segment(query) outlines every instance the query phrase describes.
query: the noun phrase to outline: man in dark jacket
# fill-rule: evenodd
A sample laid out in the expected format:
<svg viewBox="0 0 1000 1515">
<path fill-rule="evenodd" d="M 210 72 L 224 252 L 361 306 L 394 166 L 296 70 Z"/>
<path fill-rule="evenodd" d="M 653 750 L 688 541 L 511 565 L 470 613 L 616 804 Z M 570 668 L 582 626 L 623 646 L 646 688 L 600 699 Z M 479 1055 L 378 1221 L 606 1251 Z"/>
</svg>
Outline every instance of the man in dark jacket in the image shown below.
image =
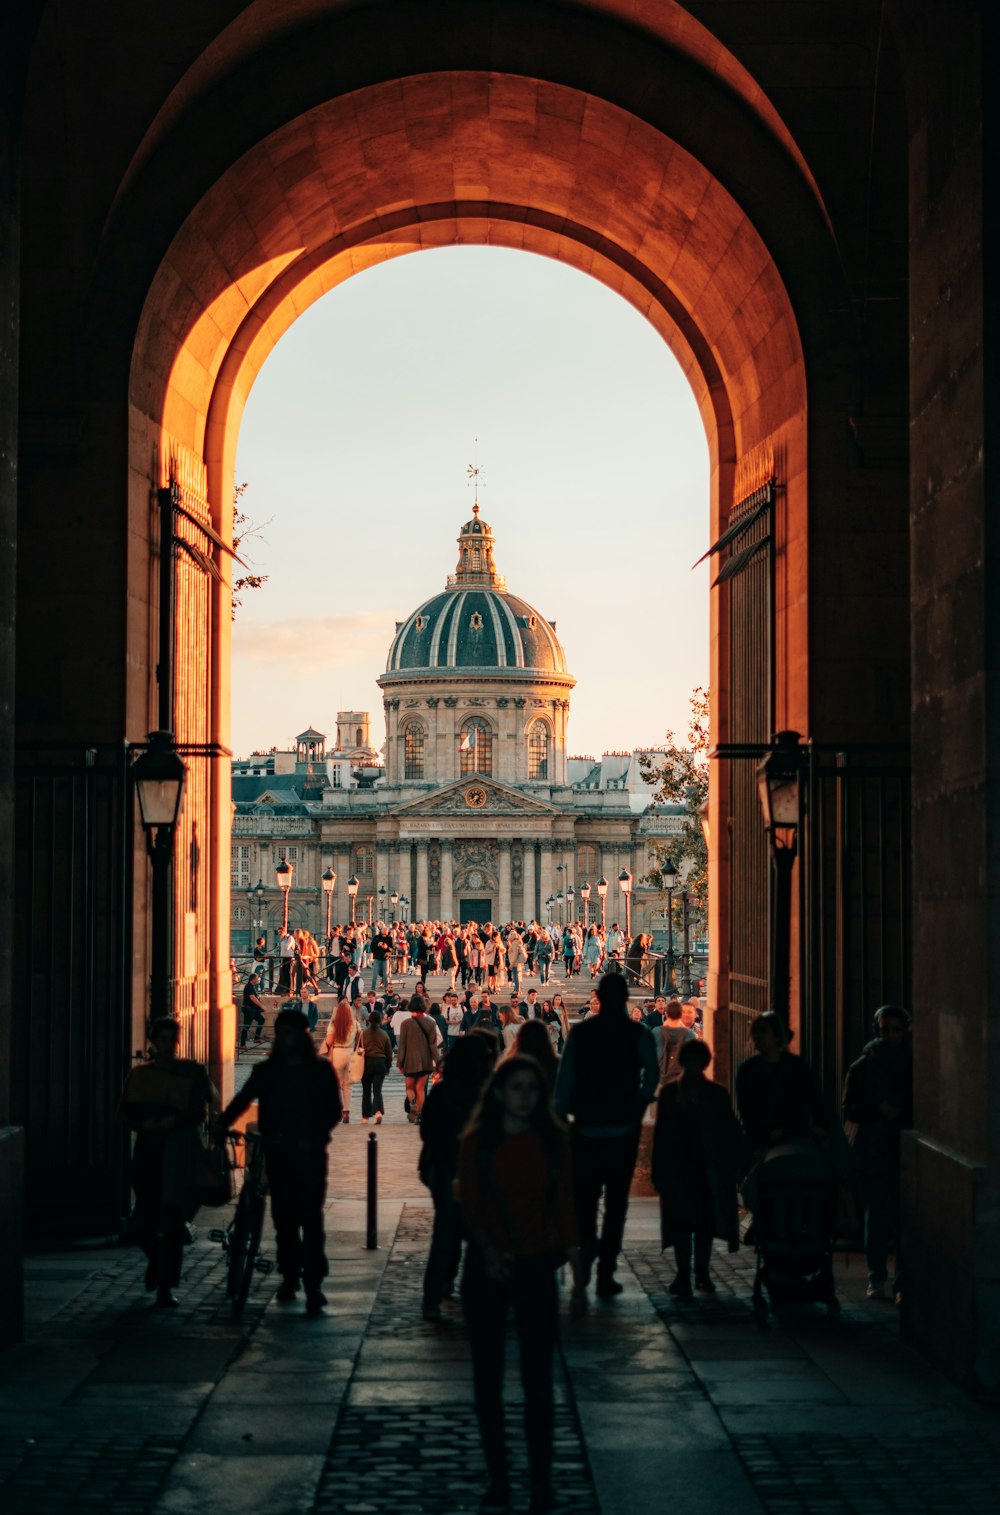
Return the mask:
<svg viewBox="0 0 1000 1515">
<path fill-rule="evenodd" d="M 571 1030 L 560 1064 L 553 1099 L 558 1115 L 571 1118 L 574 1202 L 586 1272 L 597 1262 L 597 1295 L 607 1299 L 623 1291 L 614 1276 L 623 1237 L 630 1185 L 636 1161 L 642 1115 L 656 1093 L 658 1070 L 652 1035 L 646 1027 L 630 1020 L 627 1011 L 628 987 L 623 977 L 607 973 L 597 984 L 600 1011 Z M 601 1236 L 597 1238 L 597 1209 L 602 1190 L 604 1194 L 604 1218 Z"/>
<path fill-rule="evenodd" d="M 268 1176 L 279 1266 L 283 1280 L 276 1297 L 287 1302 L 296 1297 L 300 1276 L 305 1284 L 307 1314 L 317 1315 L 327 1302 L 320 1288 L 327 1271 L 323 1217 L 327 1172 L 327 1149 L 331 1132 L 341 1119 L 342 1104 L 337 1080 L 328 1061 L 317 1056 L 304 1013 L 284 1008 L 276 1018 L 274 1047 L 266 1062 L 256 1065 L 245 1085 L 218 1119 L 218 1131 L 221 1136 L 256 1099 Z"/>
<path fill-rule="evenodd" d="M 909 1042 L 909 1016 L 900 1006 L 883 1005 L 875 1015 L 875 1039 L 867 1044 L 860 1058 L 850 1066 L 845 1082 L 843 1109 L 846 1135 L 853 1143 L 859 1166 L 859 1178 L 864 1214 L 864 1237 L 868 1274 L 867 1298 L 886 1298 L 888 1279 L 887 1257 L 890 1234 L 894 1242 L 895 1276 L 890 1295 L 898 1302 L 901 1298 L 902 1280 L 900 1237 L 900 1132 L 912 1125 L 912 1052 Z"/>
</svg>

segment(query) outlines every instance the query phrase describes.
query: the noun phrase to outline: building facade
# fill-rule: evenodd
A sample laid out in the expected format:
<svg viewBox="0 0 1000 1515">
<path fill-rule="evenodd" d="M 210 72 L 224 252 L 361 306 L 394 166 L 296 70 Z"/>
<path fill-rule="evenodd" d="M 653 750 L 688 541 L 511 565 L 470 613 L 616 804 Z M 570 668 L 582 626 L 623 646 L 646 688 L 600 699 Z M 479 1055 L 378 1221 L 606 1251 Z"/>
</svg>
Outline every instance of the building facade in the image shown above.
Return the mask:
<svg viewBox="0 0 1000 1515">
<path fill-rule="evenodd" d="M 379 684 L 384 698 L 386 741 L 383 762 L 370 746 L 368 713 L 339 712 L 335 745 L 328 753 L 325 735 L 309 727 L 293 747 L 233 763 L 232 942 L 238 950 L 280 923 L 282 908 L 273 870 L 284 860 L 294 868 L 289 921 L 323 932 L 326 906 L 321 879 L 328 867 L 337 875 L 330 906 L 333 922 L 350 919 L 349 877 L 359 879 L 354 909 L 359 916 L 490 920 L 602 918 L 597 881 L 607 879 L 606 919 L 625 921 L 618 879 L 624 869 L 633 879 L 632 929 L 653 929 L 664 907 L 660 892 L 641 883 L 682 827 L 682 814 L 674 807 L 653 807 L 638 753 L 608 752 L 600 759 L 570 756 L 566 742 L 573 679 L 553 622 L 508 590 L 494 563 L 494 534 L 476 507 L 460 531 L 458 564 L 443 588 L 398 623 Z M 578 891 L 591 885 L 586 911 Z"/>
</svg>

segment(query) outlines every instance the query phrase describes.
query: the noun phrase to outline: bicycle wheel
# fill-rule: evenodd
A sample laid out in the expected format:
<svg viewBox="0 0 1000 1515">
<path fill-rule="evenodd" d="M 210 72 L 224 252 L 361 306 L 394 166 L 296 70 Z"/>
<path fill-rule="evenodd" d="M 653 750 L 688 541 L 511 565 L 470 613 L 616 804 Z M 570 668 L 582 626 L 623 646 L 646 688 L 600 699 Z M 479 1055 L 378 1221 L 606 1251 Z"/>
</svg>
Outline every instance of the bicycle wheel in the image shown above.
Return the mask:
<svg viewBox="0 0 1000 1515">
<path fill-rule="evenodd" d="M 227 1296 L 235 1302 L 239 1294 L 246 1266 L 246 1255 L 250 1232 L 249 1221 L 249 1195 L 245 1186 L 240 1195 L 228 1235 L 228 1247 Z"/>
<path fill-rule="evenodd" d="M 238 1287 L 233 1297 L 233 1308 L 235 1313 L 240 1313 L 246 1301 L 252 1280 L 261 1237 L 264 1213 L 264 1201 L 262 1195 L 255 1189 L 248 1197 L 246 1232 L 246 1240 L 244 1250 L 244 1264 L 240 1277 Z"/>
</svg>

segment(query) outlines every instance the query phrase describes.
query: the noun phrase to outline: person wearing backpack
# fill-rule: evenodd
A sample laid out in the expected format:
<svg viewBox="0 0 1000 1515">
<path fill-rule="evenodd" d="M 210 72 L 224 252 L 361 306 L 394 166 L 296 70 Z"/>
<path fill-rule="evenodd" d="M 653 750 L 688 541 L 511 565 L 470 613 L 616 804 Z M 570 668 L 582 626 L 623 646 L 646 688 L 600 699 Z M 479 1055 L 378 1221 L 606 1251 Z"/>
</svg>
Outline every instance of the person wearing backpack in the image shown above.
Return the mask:
<svg viewBox="0 0 1000 1515">
<path fill-rule="evenodd" d="M 398 1036 L 397 1055 L 397 1066 L 404 1075 L 408 1105 L 407 1117 L 410 1123 L 419 1123 L 426 1095 L 427 1079 L 440 1060 L 441 1055 L 437 1029 L 426 1013 L 427 1003 L 420 995 L 413 995 L 409 1005 L 409 1016 L 401 1025 Z"/>
</svg>

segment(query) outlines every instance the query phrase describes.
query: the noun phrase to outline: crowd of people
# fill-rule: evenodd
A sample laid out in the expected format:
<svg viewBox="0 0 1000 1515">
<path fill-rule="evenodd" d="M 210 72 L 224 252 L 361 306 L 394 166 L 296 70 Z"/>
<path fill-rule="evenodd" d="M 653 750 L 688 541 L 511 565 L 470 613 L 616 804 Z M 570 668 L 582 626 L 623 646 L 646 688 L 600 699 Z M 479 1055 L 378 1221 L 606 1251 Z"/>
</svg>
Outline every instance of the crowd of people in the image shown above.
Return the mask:
<svg viewBox="0 0 1000 1515">
<path fill-rule="evenodd" d="M 774 1148 L 798 1141 L 828 1143 L 834 1133 L 856 1153 L 871 1298 L 899 1297 L 902 1281 L 899 1239 L 899 1137 L 912 1115 L 912 1059 L 905 1011 L 886 1005 L 876 1015 L 875 1035 L 846 1077 L 841 1124 L 833 1122 L 807 1064 L 790 1051 L 790 1030 L 776 1013 L 761 1014 L 751 1025 L 754 1053 L 738 1067 L 734 1099 L 708 1076 L 712 1056 L 694 1004 L 664 997 L 635 1006 L 624 974 L 604 973 L 572 1022 L 560 995 L 542 998 L 534 986 L 497 1001 L 488 988 L 448 986 L 437 1003 L 419 979 L 409 999 L 351 985 L 361 970 L 344 942 L 348 971 L 325 1037 L 318 1046 L 306 1014 L 294 1004 L 279 1012 L 271 1053 L 215 1122 L 217 1138 L 256 1100 L 269 1177 L 283 1302 L 305 1287 L 307 1314 L 322 1311 L 327 1270 L 323 1224 L 328 1145 L 335 1125 L 349 1118 L 351 1084 L 361 1077 L 363 1122 L 383 1118 L 385 1077 L 394 1063 L 403 1077 L 408 1118 L 419 1127 L 418 1171 L 433 1200 L 433 1232 L 423 1277 L 422 1314 L 440 1322 L 445 1301 L 459 1293 L 472 1358 L 475 1404 L 489 1480 L 481 1515 L 500 1515 L 510 1507 L 503 1383 L 505 1321 L 512 1315 L 519 1343 L 532 1513 L 554 1511 L 552 1373 L 559 1318 L 558 1274 L 570 1270 L 570 1315 L 586 1314 L 591 1283 L 599 1300 L 610 1301 L 623 1291 L 617 1273 L 643 1120 L 655 1104 L 651 1173 L 659 1197 L 662 1248 L 673 1250 L 676 1272 L 669 1291 L 680 1300 L 716 1292 L 710 1266 L 715 1241 L 734 1251 L 740 1244 L 740 1190 L 752 1207 L 754 1173 Z M 136 1232 L 148 1258 L 146 1280 L 161 1304 L 176 1303 L 183 1227 L 190 1214 L 183 1181 L 197 1127 L 215 1097 L 200 1065 L 177 1059 L 176 1026 L 169 1021 L 153 1027 L 153 1059 L 129 1075 L 121 1116 L 136 1134 L 133 1175 Z M 890 1285 L 887 1261 L 891 1238 L 896 1271 Z"/>
</svg>

